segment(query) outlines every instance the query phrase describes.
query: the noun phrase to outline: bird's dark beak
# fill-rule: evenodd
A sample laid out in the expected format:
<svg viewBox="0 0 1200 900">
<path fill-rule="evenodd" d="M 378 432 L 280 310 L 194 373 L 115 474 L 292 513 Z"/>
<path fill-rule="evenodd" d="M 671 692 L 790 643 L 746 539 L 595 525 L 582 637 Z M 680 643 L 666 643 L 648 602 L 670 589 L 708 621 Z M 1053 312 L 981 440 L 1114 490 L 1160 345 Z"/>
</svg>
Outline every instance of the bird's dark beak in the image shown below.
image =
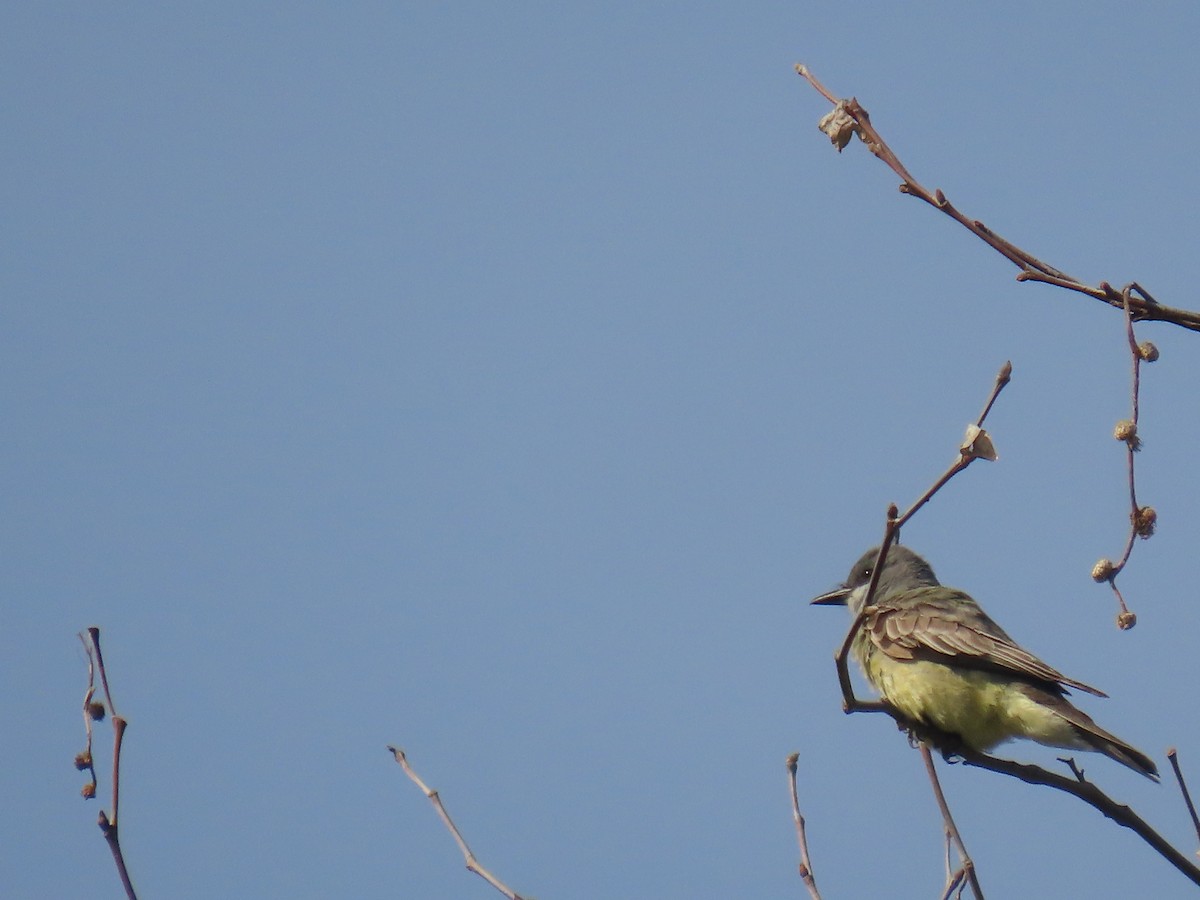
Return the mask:
<svg viewBox="0 0 1200 900">
<path fill-rule="evenodd" d="M 851 588 L 844 586 L 838 588 L 821 595 L 813 599 L 809 605 L 846 605 L 848 596 L 851 592 Z"/>
</svg>

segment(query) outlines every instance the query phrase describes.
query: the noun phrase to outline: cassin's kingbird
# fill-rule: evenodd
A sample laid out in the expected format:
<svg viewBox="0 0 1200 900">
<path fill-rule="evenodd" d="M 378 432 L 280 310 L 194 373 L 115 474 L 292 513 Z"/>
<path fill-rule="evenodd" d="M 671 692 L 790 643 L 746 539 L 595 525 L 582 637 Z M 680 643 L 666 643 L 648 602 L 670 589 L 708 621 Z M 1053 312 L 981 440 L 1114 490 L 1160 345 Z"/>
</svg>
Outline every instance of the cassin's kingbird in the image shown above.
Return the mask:
<svg viewBox="0 0 1200 900">
<path fill-rule="evenodd" d="M 852 651 L 870 683 L 888 702 L 915 723 L 923 723 L 960 738 L 970 748 L 983 752 L 1011 739 L 1026 738 L 1053 747 L 1099 752 L 1157 781 L 1158 769 L 1149 757 L 1108 732 L 1064 698 L 1067 686 L 1104 698 L 1105 693 L 1065 676 L 1016 644 L 967 593 L 941 585 L 927 561 L 904 546 L 890 547 L 872 602 L 873 611 L 867 615 L 853 641 Z M 862 609 L 878 551 L 876 547 L 859 558 L 844 585 L 811 601 L 815 604 L 846 604 L 855 618 Z"/>
</svg>

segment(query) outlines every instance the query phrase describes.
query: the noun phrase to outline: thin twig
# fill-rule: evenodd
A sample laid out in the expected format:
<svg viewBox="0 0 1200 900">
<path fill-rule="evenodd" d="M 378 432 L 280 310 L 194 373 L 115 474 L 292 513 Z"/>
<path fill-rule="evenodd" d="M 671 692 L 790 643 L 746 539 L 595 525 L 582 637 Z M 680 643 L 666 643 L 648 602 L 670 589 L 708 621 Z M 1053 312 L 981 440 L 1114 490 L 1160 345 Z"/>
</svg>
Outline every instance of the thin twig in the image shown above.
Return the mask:
<svg viewBox="0 0 1200 900">
<path fill-rule="evenodd" d="M 449 815 L 441 801 L 437 791 L 429 788 L 412 769 L 403 750 L 389 745 L 387 749 L 392 753 L 396 761 L 408 776 L 422 791 L 431 802 L 444 824 L 450 832 L 463 855 L 467 869 L 483 878 L 497 890 L 511 900 L 526 900 L 522 896 L 513 891 L 480 864 L 470 849 L 461 833 Z"/>
<path fill-rule="evenodd" d="M 91 784 L 84 787 L 84 797 L 95 796 L 96 780 L 92 751 L 92 719 L 102 717 L 104 708 L 93 700 L 95 689 L 95 677 L 98 673 L 110 713 L 114 734 L 112 781 L 112 812 L 111 817 L 102 809 L 98 815 L 98 824 L 112 855 L 128 900 L 136 900 L 136 895 L 123 854 L 119 839 L 120 758 L 124 734 L 128 724 L 125 719 L 115 714 L 115 707 L 109 686 L 100 643 L 100 628 L 88 627 L 88 640 L 79 635 L 88 654 L 88 688 L 85 698 L 85 717 L 87 737 L 87 749 L 75 759 L 78 768 L 84 756 L 91 774 Z"/>
<path fill-rule="evenodd" d="M 1092 297 L 1118 309 L 1123 307 L 1122 297 L 1106 282 L 1091 286 L 1077 280 L 1044 262 L 998 235 L 980 221 L 966 216 L 952 205 L 940 189 L 932 192 L 916 181 L 872 124 L 868 113 L 855 98 L 840 99 L 816 79 L 806 66 L 798 63 L 794 69 L 840 112 L 853 121 L 854 131 L 872 152 L 901 178 L 900 192 L 917 197 L 954 220 L 1020 269 L 1016 280 L 1039 282 L 1052 285 Z M 1147 296 L 1133 299 L 1132 312 L 1134 320 L 1151 320 L 1169 322 L 1189 330 L 1200 331 L 1200 313 L 1160 305 Z M 840 149 L 850 137 L 843 128 L 837 135 L 830 134 Z"/>
<path fill-rule="evenodd" d="M 961 898 L 966 872 L 964 868 L 958 868 L 949 880 L 942 896 L 942 900 L 950 900 L 951 896 L 957 892 L 958 898 Z"/>
<path fill-rule="evenodd" d="M 960 877 L 961 867 L 956 871 L 953 866 L 951 858 L 952 845 L 949 830 L 943 827 L 944 849 L 944 867 L 948 884 L 956 880 L 956 877 Z"/>
<path fill-rule="evenodd" d="M 1199 841 L 1200 839 L 1200 818 L 1197 813 L 1178 762 L 1176 748 L 1172 747 L 1166 753 L 1175 775 Z"/>
<path fill-rule="evenodd" d="M 1138 433 L 1139 415 L 1140 371 L 1141 357 L 1133 327 L 1132 311 L 1130 305 L 1132 285 L 1126 287 L 1122 293 L 1124 301 L 1126 334 L 1132 358 L 1131 395 L 1131 417 L 1132 431 L 1124 440 L 1127 452 L 1127 479 L 1131 509 L 1129 533 L 1121 559 L 1114 567 L 1113 578 L 1124 568 L 1130 557 L 1137 533 L 1137 515 L 1139 508 L 1136 495 L 1135 476 L 1135 454 L 1141 447 L 1141 440 Z"/>
<path fill-rule="evenodd" d="M 1079 766 L 1073 757 L 1057 757 L 1058 761 L 1067 766 L 1078 782 L 1086 782 L 1085 772 Z"/>
<path fill-rule="evenodd" d="M 1140 286 L 1133 282 L 1122 290 L 1125 315 L 1126 336 L 1132 359 L 1131 417 L 1117 424 L 1113 436 L 1125 443 L 1127 459 L 1127 479 L 1130 504 L 1129 522 L 1130 526 L 1122 556 L 1116 564 L 1106 559 L 1100 560 L 1093 569 L 1093 578 L 1098 581 L 1107 581 L 1117 600 L 1119 608 L 1116 625 L 1123 630 L 1131 628 L 1137 623 L 1137 616 L 1130 611 L 1116 583 L 1116 578 L 1125 567 L 1131 555 L 1136 538 L 1148 539 L 1154 533 L 1157 514 L 1153 507 L 1141 507 L 1137 501 L 1135 478 L 1135 455 L 1143 446 L 1138 431 L 1139 425 L 1140 367 L 1143 360 L 1150 361 L 1157 359 L 1158 351 L 1152 344 L 1138 345 L 1133 326 L 1132 297 L 1134 292 L 1147 296 Z"/>
<path fill-rule="evenodd" d="M 95 626 L 90 626 L 88 631 L 95 654 L 98 671 L 110 713 L 115 717 L 117 713 L 112 697 L 108 682 L 100 644 L 100 629 Z"/>
<path fill-rule="evenodd" d="M 118 873 L 129 900 L 137 900 L 123 855 L 119 840 L 117 811 L 119 796 L 119 761 L 122 742 L 127 723 L 123 718 L 114 716 L 112 720 L 114 731 L 113 803 L 113 815 L 110 821 L 103 810 L 99 813 L 98 824 L 108 844 L 118 870 Z"/>
<path fill-rule="evenodd" d="M 800 875 L 811 897 L 815 900 L 821 900 L 821 896 L 817 887 L 812 869 L 806 837 L 805 821 L 799 807 L 797 784 L 797 773 L 798 753 L 792 753 L 787 757 L 786 764 L 789 776 L 793 815 L 801 859 L 798 869 Z"/>
<path fill-rule="evenodd" d="M 998 373 L 991 393 L 980 415 L 976 421 L 976 426 L 982 428 L 984 422 L 1003 389 L 1011 380 L 1012 370 L 1011 361 L 1006 361 Z"/>
<path fill-rule="evenodd" d="M 86 652 L 88 667 L 88 682 L 82 710 L 85 727 L 85 749 L 75 757 L 76 769 L 89 771 L 89 780 L 81 792 L 85 799 L 91 799 L 95 797 L 98 784 L 94 763 L 93 750 L 93 730 L 95 683 L 95 656 L 91 640 L 79 632 L 78 636 Z"/>
<path fill-rule="evenodd" d="M 946 834 L 957 849 L 961 865 L 955 877 L 948 877 L 947 887 L 943 896 L 949 897 L 955 886 L 962 880 L 959 874 L 964 872 L 977 900 L 984 900 L 982 890 L 978 882 L 974 864 L 967 850 L 951 814 L 938 778 L 930 750 L 924 741 L 919 741 L 918 745 L 931 783 L 937 804 L 942 815 Z"/>
<path fill-rule="evenodd" d="M 959 456 L 933 485 L 896 521 L 895 528 L 899 529 L 905 524 L 952 478 L 976 459 L 994 459 L 995 455 L 986 431 L 981 428 L 1004 387 L 1011 381 L 1012 369 L 1011 361 L 1006 361 L 997 373 L 992 389 L 980 415 L 972 428 L 968 428 L 967 435 L 959 450 Z"/>
</svg>

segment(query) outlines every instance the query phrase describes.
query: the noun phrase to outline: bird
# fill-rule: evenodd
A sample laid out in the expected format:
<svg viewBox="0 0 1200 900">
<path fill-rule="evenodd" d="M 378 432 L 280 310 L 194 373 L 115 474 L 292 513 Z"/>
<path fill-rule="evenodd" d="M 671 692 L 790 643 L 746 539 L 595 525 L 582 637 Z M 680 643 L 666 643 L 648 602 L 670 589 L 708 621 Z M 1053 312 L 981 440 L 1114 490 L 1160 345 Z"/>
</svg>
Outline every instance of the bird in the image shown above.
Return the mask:
<svg viewBox="0 0 1200 900">
<path fill-rule="evenodd" d="M 1098 752 L 1157 782 L 1158 766 L 1145 754 L 1096 724 L 1091 717 L 1067 700 L 1068 688 L 1105 698 L 1104 692 L 1064 675 L 1018 645 L 966 592 L 940 584 L 929 563 L 906 546 L 890 546 L 872 600 L 850 649 L 869 682 L 889 704 L 911 721 L 957 737 L 969 748 L 983 753 L 1009 740 L 1028 739 L 1051 747 Z M 856 562 L 844 584 L 811 600 L 814 605 L 846 605 L 856 619 L 862 610 L 879 551 L 873 547 Z"/>
</svg>

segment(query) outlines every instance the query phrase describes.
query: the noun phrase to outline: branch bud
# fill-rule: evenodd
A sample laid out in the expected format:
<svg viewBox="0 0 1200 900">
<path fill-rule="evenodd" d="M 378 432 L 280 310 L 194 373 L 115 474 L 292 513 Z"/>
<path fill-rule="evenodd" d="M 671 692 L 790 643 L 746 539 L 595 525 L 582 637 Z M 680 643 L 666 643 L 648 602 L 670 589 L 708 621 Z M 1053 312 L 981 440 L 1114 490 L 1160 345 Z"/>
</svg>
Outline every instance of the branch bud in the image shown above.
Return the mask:
<svg viewBox="0 0 1200 900">
<path fill-rule="evenodd" d="M 1138 345 L 1137 349 L 1140 357 L 1143 361 L 1150 362 L 1156 362 L 1159 358 L 1159 352 L 1156 346 L 1152 342 L 1146 341 Z"/>
<path fill-rule="evenodd" d="M 1154 534 L 1156 525 L 1157 514 L 1153 507 L 1145 506 L 1139 508 L 1133 516 L 1133 526 L 1136 534 L 1143 539 L 1147 539 Z"/>
<path fill-rule="evenodd" d="M 846 100 L 839 100 L 834 109 L 821 118 L 818 124 L 819 129 L 827 135 L 840 153 L 848 144 L 853 136 L 859 131 L 857 123 L 851 115 L 846 112 Z"/>
<path fill-rule="evenodd" d="M 1114 565 L 1111 560 L 1105 558 L 1098 561 L 1093 568 L 1091 574 L 1092 579 L 1099 584 L 1109 580 L 1113 576 Z"/>
<path fill-rule="evenodd" d="M 977 425 L 972 424 L 967 427 L 963 442 L 960 446 L 960 454 L 971 459 L 979 458 L 994 462 L 998 457 L 989 434 Z"/>
<path fill-rule="evenodd" d="M 1140 450 L 1141 446 L 1141 442 L 1138 436 L 1136 423 L 1131 420 L 1120 420 L 1115 427 L 1113 434 L 1114 438 L 1127 444 L 1130 449 L 1134 451 Z"/>
</svg>

